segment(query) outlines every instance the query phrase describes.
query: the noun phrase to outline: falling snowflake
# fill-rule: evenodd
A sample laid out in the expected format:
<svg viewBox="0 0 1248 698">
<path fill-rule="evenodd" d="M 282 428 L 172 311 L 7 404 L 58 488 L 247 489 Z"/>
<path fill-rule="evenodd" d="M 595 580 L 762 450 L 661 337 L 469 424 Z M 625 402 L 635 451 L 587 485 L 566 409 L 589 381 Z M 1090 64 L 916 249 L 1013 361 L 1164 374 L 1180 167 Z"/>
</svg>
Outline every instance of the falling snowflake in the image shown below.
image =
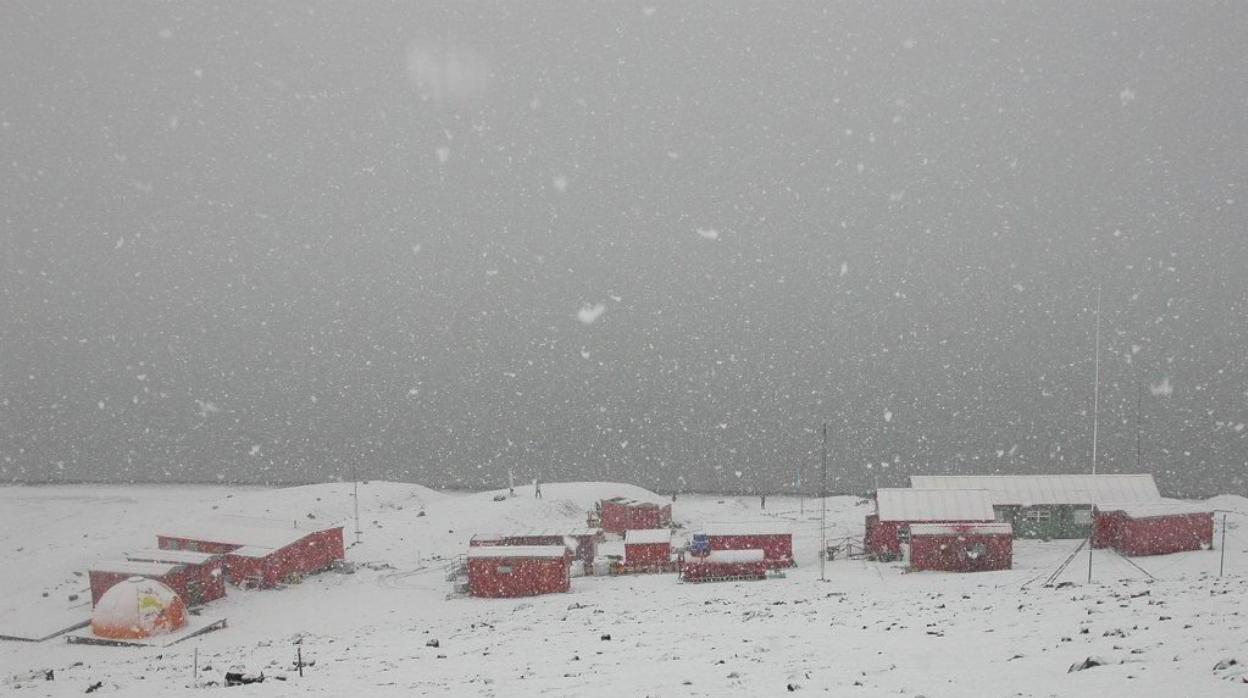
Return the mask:
<svg viewBox="0 0 1248 698">
<path fill-rule="evenodd" d="M 701 238 L 714 241 L 719 239 L 719 233 L 717 230 L 709 228 L 697 228 L 696 231 Z"/>
<path fill-rule="evenodd" d="M 577 317 L 582 323 L 588 325 L 594 323 L 605 311 L 605 305 L 601 303 L 591 305 L 586 302 L 578 312 Z"/>
</svg>

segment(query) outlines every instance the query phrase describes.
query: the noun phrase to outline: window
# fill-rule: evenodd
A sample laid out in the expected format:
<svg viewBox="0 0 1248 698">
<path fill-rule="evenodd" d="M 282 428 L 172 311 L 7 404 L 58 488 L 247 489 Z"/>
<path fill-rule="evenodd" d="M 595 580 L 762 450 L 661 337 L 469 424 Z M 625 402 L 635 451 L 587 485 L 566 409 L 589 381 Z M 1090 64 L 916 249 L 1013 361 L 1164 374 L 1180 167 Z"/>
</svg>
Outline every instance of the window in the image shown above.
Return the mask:
<svg viewBox="0 0 1248 698">
<path fill-rule="evenodd" d="M 1046 508 L 1036 508 L 1034 509 L 1029 509 L 1024 512 L 1024 519 L 1027 523 L 1040 524 L 1046 524 L 1050 523 L 1052 516 L 1052 512 Z"/>
<path fill-rule="evenodd" d="M 1080 525 L 1088 525 L 1092 523 L 1092 515 L 1091 510 L 1085 509 L 1075 509 L 1072 515 L 1073 523 Z"/>
<path fill-rule="evenodd" d="M 496 568 L 497 574 L 511 574 L 513 570 L 511 566 L 501 565 Z"/>
</svg>

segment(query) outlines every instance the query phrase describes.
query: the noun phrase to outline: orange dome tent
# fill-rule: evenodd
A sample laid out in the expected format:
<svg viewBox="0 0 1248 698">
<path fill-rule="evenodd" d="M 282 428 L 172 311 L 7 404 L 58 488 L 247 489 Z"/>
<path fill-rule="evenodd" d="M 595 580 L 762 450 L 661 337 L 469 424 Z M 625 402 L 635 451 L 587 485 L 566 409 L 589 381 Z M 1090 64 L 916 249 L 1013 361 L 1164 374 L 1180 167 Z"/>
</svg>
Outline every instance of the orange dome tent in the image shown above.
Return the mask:
<svg viewBox="0 0 1248 698">
<path fill-rule="evenodd" d="M 101 597 L 92 614 L 91 627 L 97 637 L 119 640 L 141 639 L 169 633 L 185 627 L 187 623 L 185 604 L 181 598 L 169 587 L 156 580 L 139 577 L 133 577 L 114 585 Z"/>
</svg>

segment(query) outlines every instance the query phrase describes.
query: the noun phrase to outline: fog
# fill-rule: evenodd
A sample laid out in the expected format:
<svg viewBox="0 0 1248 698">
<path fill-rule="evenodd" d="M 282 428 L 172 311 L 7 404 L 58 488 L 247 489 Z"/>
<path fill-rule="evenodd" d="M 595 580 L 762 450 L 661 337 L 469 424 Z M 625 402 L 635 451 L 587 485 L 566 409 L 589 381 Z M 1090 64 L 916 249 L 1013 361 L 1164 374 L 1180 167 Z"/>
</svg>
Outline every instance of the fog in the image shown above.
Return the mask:
<svg viewBox="0 0 1248 698">
<path fill-rule="evenodd" d="M 507 3 L 5 3 L 0 19 L 0 481 L 310 481 L 363 476 L 471 489 L 527 480 L 615 479 L 665 491 L 758 492 L 817 488 L 821 424 L 827 421 L 829 490 L 851 492 L 925 473 L 1087 472 L 1092 462 L 1097 287 L 1102 290 L 1098 470 L 1155 473 L 1165 494 L 1248 493 L 1248 60 L 1246 3 Z"/>
</svg>

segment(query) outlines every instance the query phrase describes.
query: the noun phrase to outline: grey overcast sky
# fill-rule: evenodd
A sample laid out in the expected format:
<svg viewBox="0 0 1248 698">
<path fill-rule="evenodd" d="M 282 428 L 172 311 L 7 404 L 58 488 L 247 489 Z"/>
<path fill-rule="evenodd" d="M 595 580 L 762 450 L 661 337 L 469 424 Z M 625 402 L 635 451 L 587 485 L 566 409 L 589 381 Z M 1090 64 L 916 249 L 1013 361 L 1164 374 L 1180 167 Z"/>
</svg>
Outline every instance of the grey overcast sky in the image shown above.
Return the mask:
<svg viewBox="0 0 1248 698">
<path fill-rule="evenodd" d="M 659 490 L 771 491 L 814 483 L 820 422 L 829 422 L 832 490 L 857 491 L 916 473 L 1082 472 L 1090 468 L 1096 286 L 1103 287 L 1099 468 L 1107 472 L 1153 471 L 1168 494 L 1248 493 L 1248 2 L 854 3 L 804 2 L 123 2 L 3 2 L 0 21 L 0 480 L 313 481 L 363 474 L 440 486 L 495 487 L 508 479 L 620 479 Z"/>
</svg>

